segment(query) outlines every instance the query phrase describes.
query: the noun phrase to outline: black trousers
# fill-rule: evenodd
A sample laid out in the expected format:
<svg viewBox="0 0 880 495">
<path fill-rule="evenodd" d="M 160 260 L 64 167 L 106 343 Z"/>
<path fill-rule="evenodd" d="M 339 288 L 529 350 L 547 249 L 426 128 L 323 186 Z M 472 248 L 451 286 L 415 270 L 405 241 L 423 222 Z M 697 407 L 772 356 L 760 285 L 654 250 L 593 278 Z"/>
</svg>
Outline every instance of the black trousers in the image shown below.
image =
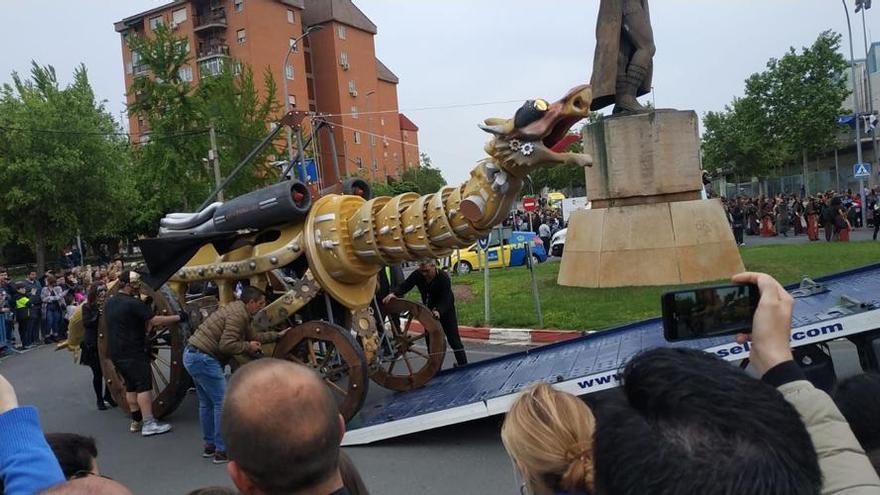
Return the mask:
<svg viewBox="0 0 880 495">
<path fill-rule="evenodd" d="M 456 316 L 454 310 L 449 314 L 441 314 L 440 321 L 442 327 L 448 343 L 452 349 L 457 363 L 460 367 L 467 364 L 467 358 L 460 335 Z"/>
<path fill-rule="evenodd" d="M 734 227 L 733 229 L 733 233 L 737 244 L 742 244 L 744 243 L 744 239 L 743 234 L 744 234 L 744 230 L 742 226 L 738 227 Z"/>
<path fill-rule="evenodd" d="M 880 231 L 880 219 L 878 219 L 876 214 L 875 213 L 874 224 L 873 240 L 877 240 L 878 235 L 878 231 Z"/>
</svg>

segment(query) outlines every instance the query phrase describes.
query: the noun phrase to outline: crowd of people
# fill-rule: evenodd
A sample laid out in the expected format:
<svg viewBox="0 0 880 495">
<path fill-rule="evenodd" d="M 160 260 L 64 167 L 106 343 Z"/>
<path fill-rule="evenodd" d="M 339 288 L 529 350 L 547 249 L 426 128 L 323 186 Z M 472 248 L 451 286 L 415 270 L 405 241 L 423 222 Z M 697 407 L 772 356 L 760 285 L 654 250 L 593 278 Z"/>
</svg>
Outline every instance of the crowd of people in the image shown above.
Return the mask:
<svg viewBox="0 0 880 495">
<path fill-rule="evenodd" d="M 749 273 L 735 276 L 734 282 L 756 284 L 762 294 L 750 334 L 736 336 L 740 345 L 750 340 L 750 361 L 759 379 L 709 353 L 683 348 L 664 348 L 645 351 L 631 359 L 620 373 L 623 386 L 588 404 L 546 384 L 531 385 L 521 393 L 508 412 L 501 430 L 501 439 L 522 483 L 521 493 L 582 495 L 603 494 L 880 494 L 880 426 L 880 376 L 869 373 L 841 381 L 832 398 L 811 384 L 793 358 L 790 341 L 793 298 L 769 275 Z M 356 467 L 339 448 L 346 427 L 332 394 L 316 372 L 291 362 L 266 358 L 244 363 L 227 383 L 221 402 L 211 397 L 201 421 L 215 421 L 210 446 L 216 450 L 222 436 L 229 480 L 239 490 L 215 487 L 201 488 L 190 493 L 297 494 L 336 495 L 368 493 Z M 13 387 L 0 375 L 0 472 L 7 494 L 131 493 L 122 483 L 106 478 L 97 466 L 98 449 L 93 439 L 69 433 L 43 435 L 35 408 L 19 405 Z M 259 292 L 242 292 L 242 308 L 217 313 L 211 325 L 202 324 L 186 359 L 198 387 L 215 378 L 211 372 L 199 373 L 193 368 L 212 365 L 204 354 L 219 352 L 221 333 L 209 330 L 230 319 L 244 321 L 265 301 Z"/>
<path fill-rule="evenodd" d="M 0 266 L 0 331 L 0 356 L 25 350 L 41 345 L 55 343 L 66 339 L 68 323 L 77 307 L 86 303 L 91 290 L 106 285 L 117 278 L 122 271 L 123 259 L 117 258 L 111 262 L 96 267 L 86 266 L 77 266 L 57 271 L 48 269 L 40 277 L 35 269 L 29 268 L 24 279 L 12 282 L 7 268 Z"/>
<path fill-rule="evenodd" d="M 862 200 L 859 193 L 848 190 L 844 192 L 829 191 L 815 195 L 801 196 L 790 194 L 781 194 L 771 197 L 760 196 L 756 198 L 741 196 L 734 198 L 721 198 L 737 243 L 741 246 L 745 245 L 744 235 L 765 237 L 806 235 L 812 241 L 818 241 L 823 231 L 825 240 L 847 242 L 852 229 L 866 227 L 873 228 L 873 239 L 876 240 L 880 226 L 880 193 L 876 190 L 870 190 L 866 195 L 865 215 L 867 224 L 862 226 Z"/>
</svg>

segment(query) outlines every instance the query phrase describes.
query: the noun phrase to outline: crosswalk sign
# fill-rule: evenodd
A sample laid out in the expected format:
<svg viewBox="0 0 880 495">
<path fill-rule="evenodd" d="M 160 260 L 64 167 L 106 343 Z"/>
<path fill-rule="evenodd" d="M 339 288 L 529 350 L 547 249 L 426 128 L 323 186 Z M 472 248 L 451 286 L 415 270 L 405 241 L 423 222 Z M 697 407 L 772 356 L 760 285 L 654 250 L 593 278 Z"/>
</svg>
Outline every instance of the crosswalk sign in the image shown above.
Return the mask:
<svg viewBox="0 0 880 495">
<path fill-rule="evenodd" d="M 855 178 L 867 178 L 871 176 L 871 163 L 860 163 L 854 165 L 853 168 L 854 171 L 853 174 Z"/>
</svg>

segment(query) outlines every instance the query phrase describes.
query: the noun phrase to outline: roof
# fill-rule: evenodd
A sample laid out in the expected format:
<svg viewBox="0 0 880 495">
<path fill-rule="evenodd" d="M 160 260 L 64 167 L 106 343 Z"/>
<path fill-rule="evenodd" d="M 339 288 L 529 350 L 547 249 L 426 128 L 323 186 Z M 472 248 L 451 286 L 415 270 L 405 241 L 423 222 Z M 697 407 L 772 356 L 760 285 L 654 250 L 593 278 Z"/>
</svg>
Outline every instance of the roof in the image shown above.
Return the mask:
<svg viewBox="0 0 880 495">
<path fill-rule="evenodd" d="M 114 27 L 117 32 L 121 32 L 126 30 L 133 25 L 141 23 L 143 18 L 152 14 L 164 11 L 175 6 L 190 3 L 190 0 L 174 0 L 174 1 L 129 17 L 115 23 L 114 22 Z M 281 3 L 302 9 L 304 9 L 304 0 L 279 0 Z"/>
<path fill-rule="evenodd" d="M 377 68 L 377 73 L 378 79 L 384 81 L 395 84 L 399 84 L 399 78 L 383 63 L 377 58 L 376 60 Z"/>
<path fill-rule="evenodd" d="M 401 130 L 418 132 L 419 128 L 407 117 L 401 113 L 399 115 L 400 122 L 400 126 Z"/>
<path fill-rule="evenodd" d="M 303 21 L 308 26 L 321 24 L 332 21 L 342 23 L 372 34 L 377 34 L 377 26 L 350 0 L 304 0 L 305 4 L 305 9 L 303 13 Z"/>
</svg>

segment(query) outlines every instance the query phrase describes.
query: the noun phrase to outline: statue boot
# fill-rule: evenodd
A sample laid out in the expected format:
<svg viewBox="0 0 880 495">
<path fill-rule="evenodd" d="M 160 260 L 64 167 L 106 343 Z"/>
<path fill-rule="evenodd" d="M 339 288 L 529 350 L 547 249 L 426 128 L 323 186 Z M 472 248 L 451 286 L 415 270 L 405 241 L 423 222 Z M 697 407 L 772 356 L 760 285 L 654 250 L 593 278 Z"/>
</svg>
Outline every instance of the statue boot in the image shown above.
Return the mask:
<svg viewBox="0 0 880 495">
<path fill-rule="evenodd" d="M 630 64 L 627 73 L 618 79 L 616 87 L 616 104 L 613 114 L 626 113 L 636 113 L 643 112 L 647 109 L 638 102 L 637 97 L 640 86 L 647 76 L 648 69 L 635 64 Z"/>
</svg>

